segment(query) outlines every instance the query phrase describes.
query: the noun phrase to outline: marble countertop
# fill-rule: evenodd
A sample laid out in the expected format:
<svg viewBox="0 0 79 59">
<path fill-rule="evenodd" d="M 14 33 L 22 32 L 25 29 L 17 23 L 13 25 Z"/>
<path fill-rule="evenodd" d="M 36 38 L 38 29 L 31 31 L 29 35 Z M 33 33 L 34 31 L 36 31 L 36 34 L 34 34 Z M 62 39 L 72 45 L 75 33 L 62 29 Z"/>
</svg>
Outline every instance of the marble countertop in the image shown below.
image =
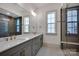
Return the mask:
<svg viewBox="0 0 79 59">
<path fill-rule="evenodd" d="M 14 40 L 4 41 L 0 42 L 0 53 L 4 51 L 13 47 L 22 43 L 31 39 L 40 35 L 42 34 L 38 34 L 36 35 L 28 36 L 22 35 L 16 36 L 18 37 Z"/>
</svg>

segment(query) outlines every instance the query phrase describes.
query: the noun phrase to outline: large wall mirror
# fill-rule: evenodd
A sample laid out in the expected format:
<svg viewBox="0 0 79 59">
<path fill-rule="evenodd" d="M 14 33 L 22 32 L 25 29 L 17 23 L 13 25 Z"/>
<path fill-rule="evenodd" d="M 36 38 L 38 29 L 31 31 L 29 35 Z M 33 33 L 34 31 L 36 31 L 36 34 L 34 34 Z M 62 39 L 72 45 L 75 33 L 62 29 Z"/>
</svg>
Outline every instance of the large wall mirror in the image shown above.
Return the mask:
<svg viewBox="0 0 79 59">
<path fill-rule="evenodd" d="M 0 15 L 0 37 L 4 37 L 8 36 L 8 18 L 7 17 L 2 15 L 1 13 Z"/>
<path fill-rule="evenodd" d="M 6 37 L 14 35 L 21 35 L 21 31 L 22 27 L 21 29 L 22 24 L 21 26 L 22 22 L 21 19 L 22 21 L 22 17 L 20 16 L 18 16 L 5 10 L 0 8 L 0 39 L 2 37 Z M 6 13 L 10 13 L 11 14 L 6 14 Z M 5 13 L 4 14 L 4 12 L 5 12 Z"/>
</svg>

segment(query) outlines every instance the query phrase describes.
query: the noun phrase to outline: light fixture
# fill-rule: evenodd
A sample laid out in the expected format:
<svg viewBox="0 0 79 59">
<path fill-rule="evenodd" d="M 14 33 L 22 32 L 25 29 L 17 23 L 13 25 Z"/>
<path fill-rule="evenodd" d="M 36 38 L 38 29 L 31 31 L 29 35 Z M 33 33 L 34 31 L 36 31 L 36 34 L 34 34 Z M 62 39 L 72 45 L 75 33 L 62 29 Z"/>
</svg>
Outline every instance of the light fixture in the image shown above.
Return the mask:
<svg viewBox="0 0 79 59">
<path fill-rule="evenodd" d="M 65 6 L 63 5 L 65 4 L 61 3 L 61 7 Z"/>
<path fill-rule="evenodd" d="M 9 21 L 9 19 L 3 18 L 4 21 Z"/>
<path fill-rule="evenodd" d="M 34 16 L 36 16 L 36 14 L 32 9 L 31 14 Z"/>
<path fill-rule="evenodd" d="M 10 15 L 9 11 L 8 13 L 5 14 Z"/>
</svg>

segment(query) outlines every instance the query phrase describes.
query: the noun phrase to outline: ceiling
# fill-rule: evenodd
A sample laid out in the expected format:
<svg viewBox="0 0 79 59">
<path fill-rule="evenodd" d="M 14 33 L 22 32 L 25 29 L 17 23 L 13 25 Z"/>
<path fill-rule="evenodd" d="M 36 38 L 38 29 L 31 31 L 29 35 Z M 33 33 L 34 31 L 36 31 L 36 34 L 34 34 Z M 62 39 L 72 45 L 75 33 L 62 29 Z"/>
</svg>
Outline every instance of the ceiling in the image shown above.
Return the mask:
<svg viewBox="0 0 79 59">
<path fill-rule="evenodd" d="M 0 8 L 0 13 L 3 14 L 14 17 L 18 17 L 19 16 L 15 14 L 4 9 Z"/>
<path fill-rule="evenodd" d="M 16 16 L 16 15 L 22 16 L 22 15 L 29 13 L 31 10 L 37 10 L 38 9 L 38 10 L 42 8 L 46 8 L 52 6 L 52 9 L 54 6 L 60 6 L 61 7 L 61 5 L 63 5 L 63 3 L 62 4 L 61 3 L 0 3 L 0 8 L 4 9 L 4 10 L 7 10 L 7 12 L 10 12 L 12 16 L 13 15 L 13 16 Z M 5 14 L 6 12 L 0 10 L 0 13 L 2 12 L 3 13 Z M 15 13 L 13 14 L 13 13 Z M 15 15 L 14 14 L 15 14 Z"/>
<path fill-rule="evenodd" d="M 32 10 L 40 9 L 48 6 L 56 6 L 56 5 L 59 5 L 59 3 L 0 3 L 0 9 L 2 9 L 2 10 L 0 10 L 0 13 L 6 14 L 6 12 L 8 12 L 11 13 L 11 16 L 14 16 L 15 17 L 16 15 L 22 16 L 23 14 L 26 14 L 29 13 Z M 4 10 L 3 9 L 4 9 Z M 14 13 L 14 14 L 13 14 Z"/>
<path fill-rule="evenodd" d="M 43 8 L 41 7 L 52 6 L 59 5 L 59 3 L 18 3 L 20 4 L 16 4 L 28 11 L 38 9 Z"/>
</svg>

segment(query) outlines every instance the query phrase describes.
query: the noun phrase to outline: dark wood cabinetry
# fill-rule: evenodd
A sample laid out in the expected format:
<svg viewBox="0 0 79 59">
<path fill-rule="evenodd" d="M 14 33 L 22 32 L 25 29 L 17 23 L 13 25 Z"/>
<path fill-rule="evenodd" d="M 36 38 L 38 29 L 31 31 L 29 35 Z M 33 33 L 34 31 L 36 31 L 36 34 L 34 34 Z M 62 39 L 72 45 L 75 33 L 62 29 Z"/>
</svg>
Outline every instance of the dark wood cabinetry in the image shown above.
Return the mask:
<svg viewBox="0 0 79 59">
<path fill-rule="evenodd" d="M 43 35 L 39 35 L 39 36 L 33 38 L 25 42 L 18 45 L 7 50 L 0 53 L 1 56 L 35 56 L 41 47 L 42 47 L 43 43 Z"/>
</svg>

